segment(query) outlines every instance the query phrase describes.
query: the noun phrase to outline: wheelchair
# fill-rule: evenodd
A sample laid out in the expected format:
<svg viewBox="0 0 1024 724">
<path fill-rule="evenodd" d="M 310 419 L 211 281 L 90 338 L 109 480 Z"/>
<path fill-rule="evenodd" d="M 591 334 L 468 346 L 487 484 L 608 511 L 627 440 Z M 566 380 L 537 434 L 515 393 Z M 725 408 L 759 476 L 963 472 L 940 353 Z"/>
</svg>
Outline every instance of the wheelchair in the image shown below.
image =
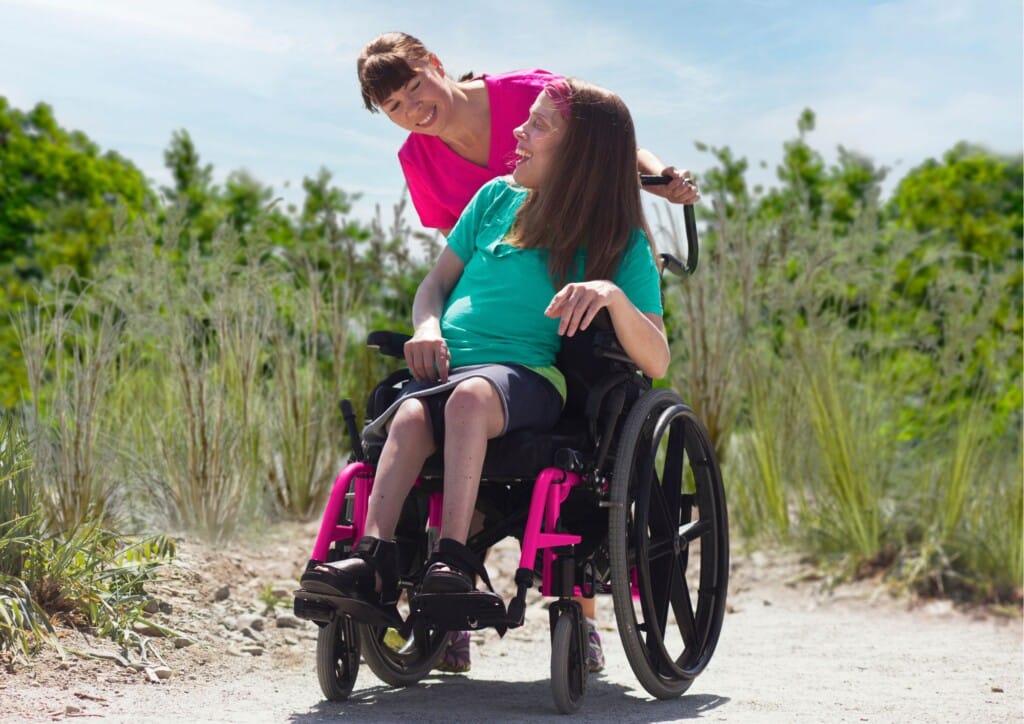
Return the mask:
<svg viewBox="0 0 1024 724">
<path fill-rule="evenodd" d="M 350 598 L 303 590 L 294 592 L 294 614 L 319 625 L 316 649 L 318 681 L 327 700 L 343 701 L 352 693 L 362 658 L 376 676 L 393 687 L 411 686 L 425 677 L 442 657 L 450 632 L 494 627 L 500 633 L 524 625 L 527 591 L 535 585 L 550 602 L 552 694 L 557 711 L 570 714 L 581 707 L 587 684 L 587 623 L 573 596 L 612 595 L 617 628 L 627 659 L 640 684 L 656 699 L 680 697 L 709 663 L 718 641 L 725 611 L 729 569 L 728 526 L 724 486 L 711 439 L 696 413 L 673 390 L 653 387 L 620 348 L 609 323 L 598 318 L 586 331 L 564 340 L 557 364 L 566 376 L 568 395 L 561 419 L 548 433 L 517 431 L 489 442 L 476 505 L 485 522 L 466 542 L 481 561 L 490 547 L 511 535 L 519 540 L 521 553 L 510 601 L 486 589 L 457 594 L 414 594 L 440 527 L 442 504 L 442 450 L 427 461 L 403 509 L 395 537 L 399 550 L 401 604 L 390 611 Z M 310 559 L 310 566 L 344 557 L 362 536 L 378 450 L 362 441 L 349 400 L 341 407 L 355 453 L 334 482 Z M 410 375 L 402 369 L 376 386 L 367 403 L 367 419 L 384 410 Z M 404 335 L 373 331 L 366 342 L 388 355 L 403 359 Z M 696 264 L 696 235 L 691 208 L 687 207 L 688 271 Z M 663 268 L 677 270 L 683 264 L 663 254 Z"/>
</svg>

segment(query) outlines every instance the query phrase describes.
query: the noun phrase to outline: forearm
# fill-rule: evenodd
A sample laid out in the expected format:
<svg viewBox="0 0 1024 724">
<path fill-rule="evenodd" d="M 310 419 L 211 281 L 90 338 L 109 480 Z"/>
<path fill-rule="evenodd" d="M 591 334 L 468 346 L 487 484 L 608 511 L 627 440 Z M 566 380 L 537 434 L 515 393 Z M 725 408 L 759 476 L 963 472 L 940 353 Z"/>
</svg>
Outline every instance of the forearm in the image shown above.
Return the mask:
<svg viewBox="0 0 1024 724">
<path fill-rule="evenodd" d="M 637 148 L 638 172 L 642 174 L 661 175 L 666 166 L 653 152 L 643 148 Z"/>
<path fill-rule="evenodd" d="M 637 365 L 643 373 L 652 378 L 661 378 L 667 371 L 670 359 L 670 353 L 661 318 L 656 315 L 643 313 L 635 307 L 620 289 L 608 309 L 615 332 L 624 350 Z"/>
<path fill-rule="evenodd" d="M 412 317 L 414 332 L 435 332 L 440 336 L 440 320 L 443 310 L 446 297 L 440 286 L 428 277 L 418 288 L 413 302 Z"/>
</svg>

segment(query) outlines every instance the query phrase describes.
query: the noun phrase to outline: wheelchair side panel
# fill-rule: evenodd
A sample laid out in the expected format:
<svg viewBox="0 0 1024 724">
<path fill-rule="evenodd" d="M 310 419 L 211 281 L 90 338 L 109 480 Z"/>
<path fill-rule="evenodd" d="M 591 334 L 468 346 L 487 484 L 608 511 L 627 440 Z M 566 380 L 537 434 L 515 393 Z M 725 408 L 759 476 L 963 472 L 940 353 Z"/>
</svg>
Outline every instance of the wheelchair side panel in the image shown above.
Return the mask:
<svg viewBox="0 0 1024 724">
<path fill-rule="evenodd" d="M 374 466 L 363 462 L 355 462 L 347 465 L 338 475 L 332 487 L 311 556 L 312 561 L 325 562 L 332 543 L 345 540 L 358 541 L 363 535 L 368 501 L 374 473 Z M 355 481 L 354 502 L 352 525 L 342 525 L 338 523 L 345 504 L 346 497 L 353 481 Z"/>
<path fill-rule="evenodd" d="M 552 549 L 559 546 L 575 545 L 581 542 L 581 536 L 555 532 L 562 502 L 567 498 L 572 487 L 582 484 L 583 480 L 579 475 L 556 468 L 546 468 L 537 475 L 532 494 L 530 508 L 524 532 L 520 565 L 521 569 L 533 570 L 538 550 L 543 550 L 541 594 L 551 596 L 552 573 L 551 569 L 555 554 Z"/>
</svg>

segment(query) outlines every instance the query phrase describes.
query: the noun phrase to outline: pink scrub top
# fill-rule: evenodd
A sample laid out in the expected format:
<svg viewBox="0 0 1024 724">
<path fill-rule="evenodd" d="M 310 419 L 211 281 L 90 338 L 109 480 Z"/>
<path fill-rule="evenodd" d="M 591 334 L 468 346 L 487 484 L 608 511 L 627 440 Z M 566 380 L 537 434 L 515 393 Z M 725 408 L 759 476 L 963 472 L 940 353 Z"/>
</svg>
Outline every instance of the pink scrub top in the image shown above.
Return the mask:
<svg viewBox="0 0 1024 724">
<path fill-rule="evenodd" d="M 424 227 L 441 229 L 451 229 L 466 206 L 478 190 L 491 179 L 508 174 L 513 168 L 516 141 L 512 131 L 527 120 L 531 106 L 545 84 L 560 77 L 544 70 L 534 69 L 482 76 L 489 95 L 491 123 L 489 157 L 485 168 L 461 157 L 436 136 L 412 133 L 397 153 L 409 188 L 411 199 Z"/>
</svg>

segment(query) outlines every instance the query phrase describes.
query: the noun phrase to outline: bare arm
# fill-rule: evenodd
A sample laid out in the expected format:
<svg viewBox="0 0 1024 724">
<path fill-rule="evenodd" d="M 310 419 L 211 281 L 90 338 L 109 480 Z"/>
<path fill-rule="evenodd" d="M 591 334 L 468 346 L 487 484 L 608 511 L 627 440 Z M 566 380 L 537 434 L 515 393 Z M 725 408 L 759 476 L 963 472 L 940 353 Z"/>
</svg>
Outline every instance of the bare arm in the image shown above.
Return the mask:
<svg viewBox="0 0 1024 724">
<path fill-rule="evenodd" d="M 418 287 L 413 304 L 413 317 L 414 335 L 405 345 L 404 350 L 406 362 L 415 380 L 436 380 L 447 381 L 450 361 L 450 354 L 441 333 L 440 321 L 446 300 L 463 272 L 464 262 L 446 245 L 434 266 Z"/>
<path fill-rule="evenodd" d="M 548 317 L 560 317 L 559 334 L 570 336 L 588 327 L 600 309 L 607 308 L 616 334 L 624 350 L 643 372 L 651 378 L 661 378 L 667 371 L 670 359 L 670 353 L 661 315 L 642 312 L 635 307 L 623 291 L 611 281 L 600 280 L 568 284 L 555 295 L 545 313 Z"/>
</svg>

